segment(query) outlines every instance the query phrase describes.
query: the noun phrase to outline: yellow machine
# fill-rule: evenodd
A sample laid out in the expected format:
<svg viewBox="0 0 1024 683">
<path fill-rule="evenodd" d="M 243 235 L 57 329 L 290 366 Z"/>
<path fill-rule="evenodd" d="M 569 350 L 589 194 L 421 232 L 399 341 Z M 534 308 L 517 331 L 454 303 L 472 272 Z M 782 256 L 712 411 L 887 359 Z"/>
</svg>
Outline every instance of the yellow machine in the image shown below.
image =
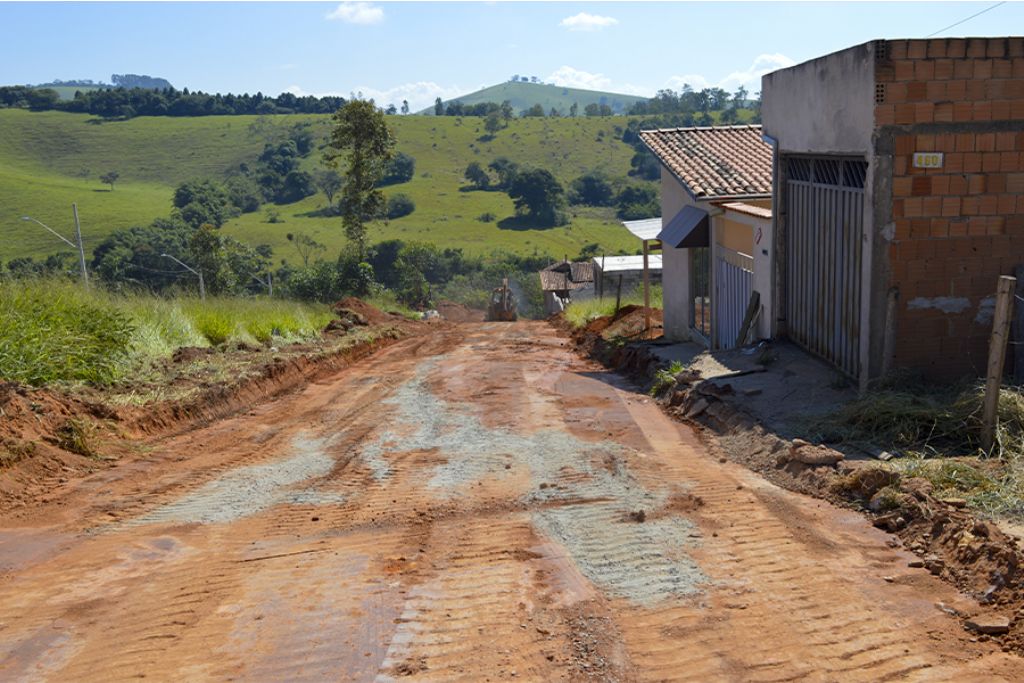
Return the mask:
<svg viewBox="0 0 1024 683">
<path fill-rule="evenodd" d="M 493 290 L 488 308 L 487 321 L 517 321 L 517 302 L 509 286 L 507 277 L 502 282 L 501 286 Z"/>
</svg>

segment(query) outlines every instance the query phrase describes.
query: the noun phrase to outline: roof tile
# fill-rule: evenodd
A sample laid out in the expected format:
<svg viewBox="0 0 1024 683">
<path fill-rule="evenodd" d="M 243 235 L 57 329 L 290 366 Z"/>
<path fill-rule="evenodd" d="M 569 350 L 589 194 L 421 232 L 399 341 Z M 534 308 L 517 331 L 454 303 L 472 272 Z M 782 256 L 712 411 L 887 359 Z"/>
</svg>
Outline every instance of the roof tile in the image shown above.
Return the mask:
<svg viewBox="0 0 1024 683">
<path fill-rule="evenodd" d="M 715 199 L 731 197 L 770 197 L 772 190 L 772 147 L 762 140 L 762 130 L 760 125 L 731 126 L 665 129 L 641 131 L 640 137 L 662 163 L 699 199 Z"/>
</svg>

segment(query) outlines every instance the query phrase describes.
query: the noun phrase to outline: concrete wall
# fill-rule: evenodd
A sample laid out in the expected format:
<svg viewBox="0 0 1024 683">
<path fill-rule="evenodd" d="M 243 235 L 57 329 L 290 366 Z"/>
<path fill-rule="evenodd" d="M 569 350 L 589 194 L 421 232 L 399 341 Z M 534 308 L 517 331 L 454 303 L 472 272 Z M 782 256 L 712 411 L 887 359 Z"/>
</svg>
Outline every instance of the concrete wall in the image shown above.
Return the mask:
<svg viewBox="0 0 1024 683">
<path fill-rule="evenodd" d="M 714 234 L 717 244 L 749 256 L 753 256 L 753 231 L 751 226 L 730 219 L 724 216 L 716 218 Z"/>
<path fill-rule="evenodd" d="M 681 341 L 690 339 L 689 324 L 689 303 L 690 293 L 689 258 L 688 251 L 665 246 L 662 253 L 663 259 L 662 273 L 663 297 L 664 334 L 667 339 Z M 685 206 L 694 203 L 687 191 L 669 171 L 662 167 L 661 174 L 661 193 L 660 197 L 663 222 L 669 221 Z"/>
<path fill-rule="evenodd" d="M 781 153 L 850 154 L 865 155 L 871 150 L 874 112 L 874 60 L 872 46 L 868 43 L 762 76 L 762 116 L 764 132 L 779 141 Z"/>
</svg>

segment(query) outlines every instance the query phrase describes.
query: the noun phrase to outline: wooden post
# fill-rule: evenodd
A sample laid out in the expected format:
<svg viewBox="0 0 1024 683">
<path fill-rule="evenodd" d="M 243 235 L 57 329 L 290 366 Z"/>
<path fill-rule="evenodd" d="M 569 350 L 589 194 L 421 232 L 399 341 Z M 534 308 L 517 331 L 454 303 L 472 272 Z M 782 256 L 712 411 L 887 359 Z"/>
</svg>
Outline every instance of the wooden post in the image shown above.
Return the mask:
<svg viewBox="0 0 1024 683">
<path fill-rule="evenodd" d="M 1001 275 L 998 282 L 992 332 L 990 343 L 983 411 L 983 421 L 981 438 L 983 449 L 987 452 L 991 452 L 995 439 L 999 394 L 1004 365 L 1005 353 L 1012 310 L 1013 294 L 1016 284 L 1016 278 Z"/>
<path fill-rule="evenodd" d="M 736 347 L 744 346 L 757 314 L 760 309 L 760 296 L 759 292 L 755 290 L 751 294 L 742 324 L 735 343 Z"/>
<path fill-rule="evenodd" d="M 620 273 L 618 280 L 616 295 L 615 314 L 617 314 L 620 307 L 622 284 L 623 277 Z"/>
<path fill-rule="evenodd" d="M 1014 302 L 1014 313 L 1012 327 L 1012 338 L 1015 343 L 1013 350 L 1014 354 L 1014 380 L 1017 385 L 1024 385 L 1024 265 L 1015 268 L 1015 275 L 1017 279 Z"/>
<path fill-rule="evenodd" d="M 650 296 L 649 287 L 649 275 L 648 264 L 649 244 L 648 240 L 643 240 L 643 286 L 644 308 L 644 333 L 643 338 L 646 339 L 650 337 L 651 323 Z"/>
</svg>

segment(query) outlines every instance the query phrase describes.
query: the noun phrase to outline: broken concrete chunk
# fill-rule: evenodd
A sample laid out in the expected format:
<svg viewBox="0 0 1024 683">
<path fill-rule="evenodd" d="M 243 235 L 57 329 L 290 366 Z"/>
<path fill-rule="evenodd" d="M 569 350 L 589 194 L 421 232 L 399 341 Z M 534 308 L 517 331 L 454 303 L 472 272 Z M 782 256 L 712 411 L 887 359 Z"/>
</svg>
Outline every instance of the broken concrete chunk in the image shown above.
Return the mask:
<svg viewBox="0 0 1024 683">
<path fill-rule="evenodd" d="M 700 415 L 708 408 L 709 404 L 706 399 L 701 398 L 696 401 L 686 413 L 686 417 L 691 419 Z"/>
<path fill-rule="evenodd" d="M 965 624 L 968 628 L 982 634 L 991 635 L 995 635 L 1007 633 L 1010 627 L 1010 622 L 1009 618 L 1001 615 L 981 615 L 967 620 Z"/>
</svg>

